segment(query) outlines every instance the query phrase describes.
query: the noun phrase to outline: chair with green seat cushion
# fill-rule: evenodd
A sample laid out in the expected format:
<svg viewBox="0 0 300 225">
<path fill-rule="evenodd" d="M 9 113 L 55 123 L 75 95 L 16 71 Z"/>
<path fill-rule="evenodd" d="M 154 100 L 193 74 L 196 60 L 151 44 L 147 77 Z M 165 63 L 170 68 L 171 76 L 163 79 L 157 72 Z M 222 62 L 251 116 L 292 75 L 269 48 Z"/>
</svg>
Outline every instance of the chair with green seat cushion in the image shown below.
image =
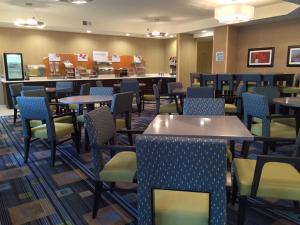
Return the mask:
<svg viewBox="0 0 300 225">
<path fill-rule="evenodd" d="M 190 87 L 200 87 L 201 83 L 201 73 L 193 72 L 194 73 L 190 73 Z"/>
<path fill-rule="evenodd" d="M 142 98 L 140 90 L 139 83 L 137 80 L 127 79 L 123 79 L 120 85 L 120 93 L 127 92 L 133 92 L 135 100 L 138 110 L 139 114 L 142 110 Z"/>
<path fill-rule="evenodd" d="M 80 87 L 80 90 L 79 95 L 81 96 L 85 95 L 89 95 L 90 93 L 90 85 L 91 87 L 90 83 L 84 83 L 86 84 L 82 84 Z M 80 107 L 80 105 L 74 104 L 69 104 L 69 109 L 72 110 L 81 110 Z"/>
<path fill-rule="evenodd" d="M 76 119 L 74 113 L 70 113 L 67 115 L 72 115 L 73 119 L 73 124 L 63 123 L 58 123 L 54 122 L 54 118 L 65 116 L 67 114 L 63 114 L 58 116 L 53 116 L 50 109 L 48 99 L 44 97 L 17 97 L 17 100 L 19 107 L 22 120 L 23 132 L 24 140 L 25 158 L 25 162 L 27 162 L 29 153 L 31 139 L 34 138 L 47 139 L 51 146 L 51 160 L 53 167 L 55 162 L 56 146 L 61 143 L 73 139 L 75 143 L 78 154 L 79 152 L 79 141 L 76 124 Z M 32 128 L 30 125 L 30 121 L 35 120 L 43 121 L 45 123 L 43 124 Z M 62 140 L 63 137 L 67 137 L 66 139 Z"/>
<path fill-rule="evenodd" d="M 245 221 L 246 208 L 250 206 L 255 208 L 255 203 L 248 201 L 248 197 L 264 199 L 283 200 L 287 200 L 295 202 L 300 202 L 300 158 L 290 157 L 266 156 L 258 156 L 257 160 L 243 159 L 234 159 L 233 166 L 234 177 L 233 190 L 234 201 L 238 191 L 240 192 L 239 203 L 238 225 L 243 225 Z M 259 203 L 259 207 L 270 207 L 274 209 L 278 206 L 275 202 L 266 204 L 263 201 Z M 299 208 L 297 209 L 298 204 L 293 207 L 285 207 L 289 210 L 292 210 L 300 212 Z M 281 204 L 280 208 L 281 210 L 285 209 Z"/>
<path fill-rule="evenodd" d="M 156 84 L 153 84 L 153 91 L 156 98 L 156 113 L 159 114 L 164 114 L 169 113 L 167 114 L 177 113 L 181 112 L 181 108 L 177 101 L 174 102 L 176 103 L 171 103 L 161 104 L 161 99 L 158 87 Z M 169 91 L 173 92 L 173 87 L 171 87 L 172 85 L 169 87 Z M 170 81 L 169 85 L 171 83 Z M 179 84 L 178 86 L 180 86 Z"/>
<path fill-rule="evenodd" d="M 242 111 L 242 93 L 246 92 L 246 88 L 244 84 L 239 84 L 237 87 L 235 95 L 237 96 L 233 97 L 233 103 L 226 103 L 225 106 L 225 113 L 228 114 L 235 114 L 240 115 Z"/>
<path fill-rule="evenodd" d="M 85 119 L 86 129 L 88 132 L 93 158 L 93 162 L 94 168 L 93 168 L 95 184 L 95 191 L 93 211 L 93 219 L 97 216 L 98 207 L 102 192 L 107 189 L 103 186 L 103 182 L 110 182 L 112 187 L 115 182 L 134 182 L 136 173 L 136 162 L 135 147 L 131 146 L 116 146 L 115 144 L 116 129 L 114 119 L 110 109 L 106 105 L 95 110 L 89 112 L 84 115 Z M 103 150 L 109 150 L 111 154 L 111 158 L 106 164 L 103 155 Z"/>
<path fill-rule="evenodd" d="M 156 98 L 154 94 L 143 94 L 143 100 L 142 98 L 143 104 L 143 110 L 144 108 L 145 100 L 148 103 L 154 103 L 155 105 Z M 161 93 L 162 85 L 162 79 L 160 79 L 157 84 L 159 91 L 159 93 Z"/>
<path fill-rule="evenodd" d="M 152 136 L 143 135 L 138 137 L 136 143 L 138 180 L 138 225 L 148 225 L 152 224 L 161 225 L 174 225 L 185 224 L 194 225 L 205 224 L 224 225 L 226 220 L 226 142 L 219 140 L 211 140 L 195 138 Z"/>
<path fill-rule="evenodd" d="M 272 116 L 269 111 L 269 105 L 267 96 L 257 94 L 247 93 L 243 93 L 244 117 L 244 123 L 253 134 L 262 137 L 280 138 L 294 142 L 296 138 L 296 131 L 295 127 L 289 126 L 285 124 L 278 122 L 272 122 Z M 268 149 L 268 144 L 269 143 L 265 142 L 263 148 L 263 153 L 267 155 Z M 261 119 L 262 123 L 253 124 L 253 119 L 254 117 Z M 277 120 L 280 117 L 276 116 Z M 277 143 L 274 140 L 273 143 Z"/>
<path fill-rule="evenodd" d="M 14 112 L 14 118 L 13 120 L 15 124 L 16 122 L 18 110 L 18 105 L 16 99 L 19 96 L 21 96 L 21 92 L 24 85 L 22 84 L 24 83 L 16 83 L 12 84 L 9 84 L 9 89 L 10 93 L 13 106 Z"/>
<path fill-rule="evenodd" d="M 21 93 L 22 96 L 27 97 L 41 97 L 48 98 L 45 87 L 40 87 L 42 88 L 23 90 Z M 59 117 L 54 119 L 54 122 L 61 123 L 73 123 L 73 119 L 72 116 L 68 115 L 65 116 L 61 117 Z M 51 112 L 57 111 L 58 104 L 56 103 L 49 103 L 50 108 Z M 40 125 L 43 123 L 40 121 L 31 121 L 30 123 L 32 127 L 35 126 Z M 32 86 L 35 87 L 37 86 Z"/>
</svg>

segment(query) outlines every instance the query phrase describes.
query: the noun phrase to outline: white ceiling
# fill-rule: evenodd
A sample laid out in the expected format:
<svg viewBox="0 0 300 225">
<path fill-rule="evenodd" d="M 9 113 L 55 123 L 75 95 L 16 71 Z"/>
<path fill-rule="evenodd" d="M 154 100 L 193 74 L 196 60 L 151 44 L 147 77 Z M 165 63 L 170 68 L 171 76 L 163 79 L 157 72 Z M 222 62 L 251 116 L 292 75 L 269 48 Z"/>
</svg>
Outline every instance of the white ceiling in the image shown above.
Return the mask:
<svg viewBox="0 0 300 225">
<path fill-rule="evenodd" d="M 163 32 L 173 33 L 190 32 L 195 33 L 200 30 L 222 25 L 213 18 L 214 8 L 227 2 L 233 0 L 96 0 L 84 5 L 77 5 L 69 3 L 57 2 L 54 0 L 1 0 L 0 5 L 1 12 L 0 17 L 0 26 L 5 27 L 14 27 L 13 21 L 19 18 L 26 18 L 34 16 L 43 21 L 48 25 L 45 29 L 51 30 L 79 32 L 84 32 L 89 29 L 95 33 L 124 35 L 129 32 L 134 36 L 144 36 L 147 32 L 147 28 L 153 29 L 157 29 Z M 243 2 L 255 6 L 255 19 L 261 19 L 276 16 L 284 15 L 298 8 L 299 5 L 280 0 L 234 0 Z M 87 20 L 92 22 L 92 26 L 88 27 L 82 26 L 82 20 Z M 160 22 L 154 23 L 153 18 L 160 18 Z M 33 4 L 32 8 L 24 5 L 28 2 Z"/>
</svg>

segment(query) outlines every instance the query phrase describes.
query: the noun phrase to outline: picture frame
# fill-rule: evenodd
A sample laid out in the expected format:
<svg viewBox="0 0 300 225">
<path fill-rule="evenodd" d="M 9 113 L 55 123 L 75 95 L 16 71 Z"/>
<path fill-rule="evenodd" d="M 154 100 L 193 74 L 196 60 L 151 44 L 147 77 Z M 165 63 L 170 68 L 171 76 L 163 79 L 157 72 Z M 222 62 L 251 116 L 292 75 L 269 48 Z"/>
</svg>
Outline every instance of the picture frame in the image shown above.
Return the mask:
<svg viewBox="0 0 300 225">
<path fill-rule="evenodd" d="M 272 67 L 274 66 L 274 62 L 275 48 L 273 47 L 266 47 L 264 48 L 254 48 L 248 49 L 248 55 L 247 66 L 250 67 Z"/>
<path fill-rule="evenodd" d="M 24 73 L 23 60 L 22 53 L 3 53 L 3 59 L 5 76 L 7 81 L 15 81 L 24 80 Z"/>
<path fill-rule="evenodd" d="M 295 45 L 293 46 L 288 46 L 287 61 L 287 66 L 290 67 L 300 67 L 300 45 Z"/>
</svg>

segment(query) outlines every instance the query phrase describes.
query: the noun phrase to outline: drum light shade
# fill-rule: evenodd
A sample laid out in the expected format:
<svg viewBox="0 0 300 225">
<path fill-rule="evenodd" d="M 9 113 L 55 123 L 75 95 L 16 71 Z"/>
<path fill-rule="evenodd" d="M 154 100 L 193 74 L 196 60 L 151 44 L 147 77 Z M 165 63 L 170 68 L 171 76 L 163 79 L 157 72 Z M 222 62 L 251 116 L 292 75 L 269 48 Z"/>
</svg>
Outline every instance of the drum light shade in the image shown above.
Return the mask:
<svg viewBox="0 0 300 225">
<path fill-rule="evenodd" d="M 233 5 L 228 5 L 216 8 L 215 11 L 215 19 L 217 19 L 220 23 L 231 24 L 245 22 L 250 21 L 254 16 L 254 7 L 249 5 L 241 4 L 237 4 Z"/>
</svg>

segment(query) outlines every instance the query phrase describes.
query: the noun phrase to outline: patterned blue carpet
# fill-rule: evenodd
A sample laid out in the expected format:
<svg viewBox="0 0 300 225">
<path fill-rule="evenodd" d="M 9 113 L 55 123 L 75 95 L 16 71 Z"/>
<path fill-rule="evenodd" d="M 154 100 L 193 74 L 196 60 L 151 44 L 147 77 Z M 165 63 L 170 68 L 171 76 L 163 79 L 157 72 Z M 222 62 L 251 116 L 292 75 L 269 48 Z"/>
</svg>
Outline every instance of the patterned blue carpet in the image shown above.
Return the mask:
<svg viewBox="0 0 300 225">
<path fill-rule="evenodd" d="M 72 225 L 90 224 L 95 225 L 120 225 L 127 224 L 133 221 L 137 213 L 136 208 L 136 193 L 125 194 L 111 193 L 105 193 L 98 213 L 98 217 L 94 220 L 91 219 L 91 211 L 93 203 L 93 191 L 91 153 L 82 151 L 82 155 L 77 155 L 71 142 L 66 143 L 58 148 L 56 164 L 54 168 L 50 166 L 49 160 L 50 152 L 45 142 L 37 141 L 32 143 L 30 154 L 30 158 L 28 164 L 24 164 L 23 159 L 23 144 L 21 123 L 13 124 L 11 115 L 8 117 L 0 117 L 0 225 L 39 224 L 48 224 L 59 225 L 63 224 Z M 293 214 L 283 214 L 282 212 L 258 211 L 249 210 L 247 225 L 263 225 L 300 224 L 300 217 Z M 133 127 L 139 129 L 145 129 L 155 116 L 153 106 L 149 105 L 141 115 L 135 113 L 133 117 Z M 236 224 L 236 208 L 228 207 L 228 224 Z M 276 154 L 289 154 L 292 147 L 288 147 L 277 152 Z M 251 157 L 256 157 L 258 146 L 251 147 Z M 129 189 L 134 188 L 134 185 L 122 184 L 120 183 L 116 185 Z M 127 143 L 127 138 L 119 135 L 119 143 Z M 240 144 L 237 144 L 237 148 L 240 149 Z"/>
</svg>

